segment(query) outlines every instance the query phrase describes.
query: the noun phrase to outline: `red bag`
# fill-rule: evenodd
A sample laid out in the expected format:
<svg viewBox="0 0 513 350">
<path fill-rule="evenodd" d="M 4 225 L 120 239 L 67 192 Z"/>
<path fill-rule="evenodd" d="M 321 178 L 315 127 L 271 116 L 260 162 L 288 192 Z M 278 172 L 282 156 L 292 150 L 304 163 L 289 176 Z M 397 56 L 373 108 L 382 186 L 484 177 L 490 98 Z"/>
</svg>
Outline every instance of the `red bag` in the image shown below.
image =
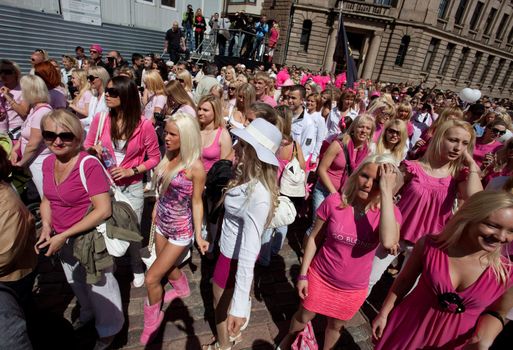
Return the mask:
<svg viewBox="0 0 513 350">
<path fill-rule="evenodd" d="M 291 347 L 292 350 L 318 350 L 318 346 L 313 329 L 311 322 L 308 322 L 305 327 L 303 331 L 300 332 Z"/>
</svg>

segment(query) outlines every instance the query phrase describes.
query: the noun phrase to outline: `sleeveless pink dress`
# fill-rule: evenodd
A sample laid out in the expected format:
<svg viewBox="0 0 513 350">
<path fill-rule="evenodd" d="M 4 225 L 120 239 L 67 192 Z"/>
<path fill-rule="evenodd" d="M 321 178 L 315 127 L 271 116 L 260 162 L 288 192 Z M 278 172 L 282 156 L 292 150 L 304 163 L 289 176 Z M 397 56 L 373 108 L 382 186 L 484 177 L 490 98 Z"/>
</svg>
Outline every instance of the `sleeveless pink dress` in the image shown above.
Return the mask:
<svg viewBox="0 0 513 350">
<path fill-rule="evenodd" d="M 479 316 L 486 308 L 503 294 L 511 284 L 511 273 L 508 285 L 499 284 L 491 268 L 487 268 L 473 284 L 458 293 L 454 288 L 450 279 L 448 257 L 445 251 L 439 249 L 435 244 L 432 239 L 428 237 L 425 242 L 425 247 L 423 257 L 423 269 L 417 286 L 393 310 L 390 314 L 383 336 L 374 350 L 436 349 L 461 349 L 472 336 L 473 329 Z M 440 296 L 446 293 L 454 293 L 460 297 L 465 310 L 460 313 L 456 313 L 457 303 L 448 303 L 443 306 L 439 301 Z"/>
<path fill-rule="evenodd" d="M 411 181 L 404 185 L 401 191 L 401 198 L 397 205 L 402 213 L 403 221 L 400 232 L 402 239 L 414 244 L 419 239 L 427 234 L 440 232 L 452 214 L 452 207 L 457 194 L 457 182 L 455 178 L 451 176 L 444 178 L 437 178 L 429 176 L 418 162 L 406 160 L 403 163 L 406 169 L 407 173 L 412 175 Z"/>
<path fill-rule="evenodd" d="M 223 129 L 221 126 L 217 131 L 215 138 L 213 142 L 210 146 L 203 148 L 202 153 L 202 160 L 207 173 L 213 165 L 215 163 L 220 160 L 221 154 L 221 147 L 219 144 L 219 140 Z"/>
</svg>

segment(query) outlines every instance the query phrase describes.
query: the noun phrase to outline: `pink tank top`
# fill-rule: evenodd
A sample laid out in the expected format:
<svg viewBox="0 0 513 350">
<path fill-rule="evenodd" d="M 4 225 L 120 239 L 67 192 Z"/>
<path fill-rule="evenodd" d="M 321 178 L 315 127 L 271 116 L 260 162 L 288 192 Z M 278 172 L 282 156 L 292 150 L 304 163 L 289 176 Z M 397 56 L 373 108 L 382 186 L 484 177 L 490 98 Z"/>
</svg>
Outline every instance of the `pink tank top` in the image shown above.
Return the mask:
<svg viewBox="0 0 513 350">
<path fill-rule="evenodd" d="M 221 147 L 219 141 L 223 128 L 219 127 L 214 140 L 210 146 L 203 148 L 202 153 L 202 160 L 207 173 L 213 165 L 215 163 L 220 160 L 221 154 Z"/>
</svg>

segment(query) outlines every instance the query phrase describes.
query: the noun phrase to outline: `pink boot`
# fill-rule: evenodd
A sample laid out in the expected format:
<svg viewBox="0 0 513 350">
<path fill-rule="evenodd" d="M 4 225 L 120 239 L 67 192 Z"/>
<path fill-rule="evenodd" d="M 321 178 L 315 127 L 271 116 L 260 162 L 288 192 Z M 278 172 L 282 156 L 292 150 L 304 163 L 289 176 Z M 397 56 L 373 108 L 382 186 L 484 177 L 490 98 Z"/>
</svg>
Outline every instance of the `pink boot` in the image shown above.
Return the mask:
<svg viewBox="0 0 513 350">
<path fill-rule="evenodd" d="M 161 311 L 161 302 L 157 302 L 156 304 L 148 306 L 149 302 L 146 298 L 144 306 L 144 328 L 140 338 L 140 343 L 144 345 L 148 344 L 153 336 L 156 334 L 159 328 L 164 317 L 164 313 Z"/>
<path fill-rule="evenodd" d="M 188 297 L 190 294 L 190 290 L 188 282 L 186 275 L 182 272 L 181 277 L 175 281 L 169 280 L 169 283 L 172 285 L 173 289 L 165 292 L 164 299 L 164 303 L 168 303 L 173 301 L 174 299 L 184 297 Z"/>
</svg>

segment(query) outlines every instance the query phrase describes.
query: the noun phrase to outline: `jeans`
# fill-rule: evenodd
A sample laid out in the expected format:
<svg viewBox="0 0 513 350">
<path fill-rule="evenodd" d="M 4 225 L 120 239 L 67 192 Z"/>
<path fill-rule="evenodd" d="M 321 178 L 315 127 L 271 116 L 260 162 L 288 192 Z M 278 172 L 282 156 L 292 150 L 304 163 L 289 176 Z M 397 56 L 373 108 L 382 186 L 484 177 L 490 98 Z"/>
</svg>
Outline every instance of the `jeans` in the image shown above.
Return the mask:
<svg viewBox="0 0 513 350">
<path fill-rule="evenodd" d="M 240 53 L 240 46 L 243 41 L 244 35 L 240 33 L 235 33 L 230 40 L 228 51 L 228 54 L 231 58 L 232 56 L 239 57 Z"/>
<path fill-rule="evenodd" d="M 315 226 L 316 216 L 317 218 L 316 212 L 322 203 L 330 193 L 322 183 L 318 180 L 312 192 L 312 205 L 313 209 L 312 216 L 312 225 L 306 232 L 307 235 L 311 235 L 310 234 L 313 229 L 314 224 Z"/>
<path fill-rule="evenodd" d="M 260 51 L 261 53 L 260 46 L 261 46 L 263 41 L 263 37 L 257 37 L 254 42 L 254 44 L 251 52 L 249 56 L 249 58 L 253 58 L 256 52 L 256 55 L 255 60 L 260 61 L 261 59 Z"/>
<path fill-rule="evenodd" d="M 204 32 L 196 32 L 194 33 L 195 41 L 195 49 L 200 53 L 202 52 L 203 46 L 202 44 L 204 39 Z"/>
<path fill-rule="evenodd" d="M 272 256 L 277 255 L 283 246 L 286 235 L 288 230 L 288 226 L 283 226 L 272 229 L 274 228 L 269 228 L 264 231 L 262 236 L 261 243 L 261 248 L 258 259 L 258 264 L 265 266 L 269 266 Z"/>
<path fill-rule="evenodd" d="M 194 45 L 194 41 L 193 30 L 192 25 L 187 24 L 185 27 L 186 43 L 187 46 L 190 51 L 193 51 Z"/>
</svg>

